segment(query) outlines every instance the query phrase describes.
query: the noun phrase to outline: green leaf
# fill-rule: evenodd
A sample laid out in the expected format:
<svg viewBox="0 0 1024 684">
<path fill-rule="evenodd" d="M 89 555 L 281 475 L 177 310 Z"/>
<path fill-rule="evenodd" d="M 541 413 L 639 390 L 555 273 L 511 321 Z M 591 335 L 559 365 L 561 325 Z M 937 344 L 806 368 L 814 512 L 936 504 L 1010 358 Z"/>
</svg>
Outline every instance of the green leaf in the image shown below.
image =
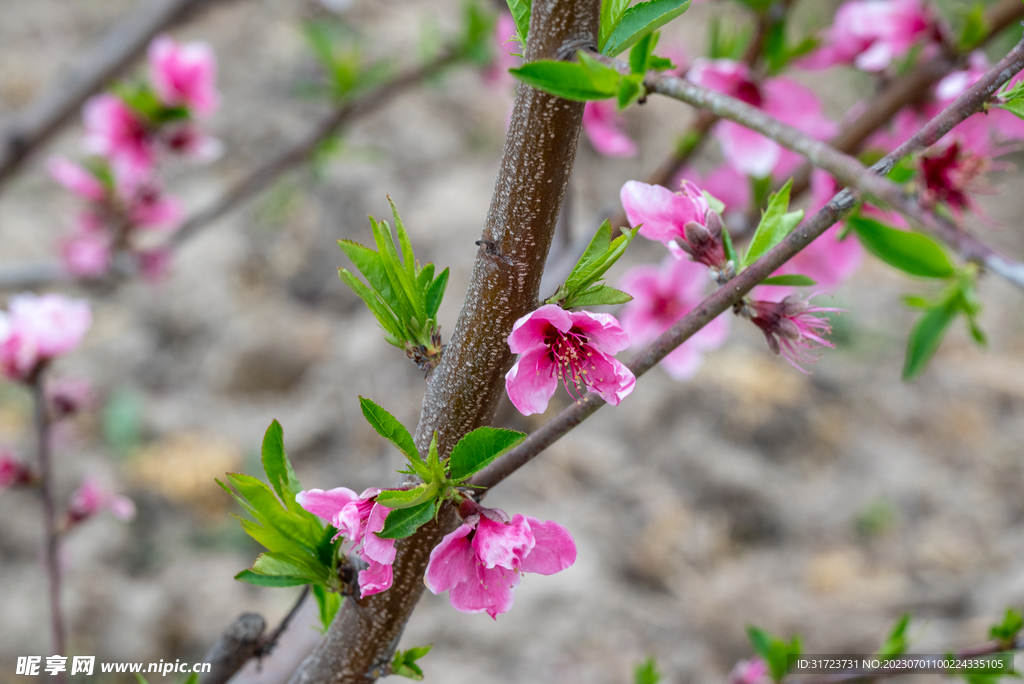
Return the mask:
<svg viewBox="0 0 1024 684">
<path fill-rule="evenodd" d="M 1007 608 L 1003 621 L 992 626 L 990 630 L 991 637 L 996 640 L 1007 649 L 1011 648 L 1015 639 L 1024 626 L 1024 616 L 1021 612 L 1011 608 Z"/>
<path fill-rule="evenodd" d="M 644 662 L 636 666 L 634 670 L 634 684 L 658 684 L 662 676 L 657 668 L 657 664 L 654 656 L 649 656 Z"/>
<path fill-rule="evenodd" d="M 256 574 L 271 576 L 306 578 L 308 582 L 324 582 L 328 581 L 327 569 L 319 565 L 315 566 L 291 555 L 272 552 L 259 554 L 253 564 L 252 569 Z"/>
<path fill-rule="evenodd" d="M 608 68 L 603 72 L 596 73 L 580 63 L 545 60 L 538 60 L 510 70 L 511 74 L 530 86 L 568 100 L 577 101 L 603 100 L 616 95 L 621 77 L 615 70 Z"/>
<path fill-rule="evenodd" d="M 971 9 L 966 14 L 962 30 L 959 38 L 960 50 L 966 53 L 975 46 L 979 44 L 988 34 L 988 28 L 985 16 L 985 5 L 981 2 L 975 2 Z"/>
<path fill-rule="evenodd" d="M 649 33 L 637 42 L 630 50 L 629 59 L 631 74 L 643 76 L 647 70 L 650 57 L 658 41 L 658 33 Z"/>
<path fill-rule="evenodd" d="M 959 311 L 952 301 L 945 301 L 927 310 L 915 325 L 909 337 L 902 377 L 906 381 L 912 380 L 922 374 L 939 347 L 945 333 Z"/>
<path fill-rule="evenodd" d="M 408 490 L 382 490 L 376 498 L 376 502 L 389 509 L 396 510 L 411 508 L 434 499 L 439 489 L 439 483 L 427 483 Z"/>
<path fill-rule="evenodd" d="M 340 607 L 342 598 L 340 594 L 328 590 L 322 585 L 314 584 L 312 587 L 312 592 L 317 602 L 319 611 L 319 616 L 321 624 L 321 633 L 325 633 L 329 627 Z"/>
<path fill-rule="evenodd" d="M 445 268 L 431 283 L 427 289 L 425 295 L 427 314 L 428 319 L 435 319 L 447 287 L 449 276 L 449 269 Z"/>
<path fill-rule="evenodd" d="M 310 518 L 288 511 L 276 497 L 270 487 L 256 478 L 238 473 L 228 473 L 227 477 L 232 486 L 250 503 L 246 510 L 265 527 L 273 527 L 302 547 L 308 555 L 315 556 L 315 549 L 321 537 L 322 529 L 315 517 Z"/>
<path fill-rule="evenodd" d="M 602 53 L 613 57 L 631 47 L 644 37 L 685 12 L 691 0 L 651 0 L 647 2 L 642 2 L 627 9 L 601 49 Z"/>
<path fill-rule="evenodd" d="M 199 673 L 192 673 L 182 684 L 199 684 Z"/>
<path fill-rule="evenodd" d="M 531 13 L 531 6 L 532 0 L 506 0 L 514 20 L 517 28 L 518 38 L 524 50 L 526 45 Z"/>
<path fill-rule="evenodd" d="M 375 240 L 384 270 L 395 291 L 399 306 L 395 311 L 403 322 L 416 317 L 418 310 L 416 292 L 413 286 L 413 279 L 408 276 L 394 243 L 390 227 L 386 221 L 376 221 L 373 217 L 369 217 Z"/>
<path fill-rule="evenodd" d="M 760 283 L 763 285 L 804 287 L 816 285 L 818 282 L 805 275 L 791 274 L 783 274 L 785 275 L 771 276 Z"/>
<path fill-rule="evenodd" d="M 853 228 L 867 250 L 883 261 L 911 275 L 933 278 L 949 278 L 955 274 L 955 269 L 942 247 L 926 235 L 899 230 L 886 226 L 877 221 L 860 216 L 854 216 L 847 219 L 848 224 Z"/>
<path fill-rule="evenodd" d="M 622 78 L 617 96 L 617 106 L 619 110 L 623 110 L 636 101 L 645 93 L 645 89 L 642 84 L 643 80 L 643 76 L 639 74 L 634 74 Z"/>
<path fill-rule="evenodd" d="M 366 420 L 379 434 L 397 447 L 410 461 L 423 462 L 416 448 L 414 440 L 408 430 L 391 414 L 371 400 L 360 396 L 359 401 L 362 412 Z"/>
<path fill-rule="evenodd" d="M 265 434 L 262 446 L 262 461 L 265 472 L 271 485 L 282 501 L 293 511 L 305 511 L 300 507 L 293 508 L 295 496 L 302 488 L 286 455 L 283 443 L 283 430 L 278 420 L 273 420 Z"/>
<path fill-rule="evenodd" d="M 414 507 L 395 510 L 388 514 L 383 529 L 375 534 L 382 539 L 397 539 L 411 536 L 419 527 L 432 519 L 440 502 L 431 500 Z"/>
<path fill-rule="evenodd" d="M 715 213 L 722 214 L 725 209 L 725 205 L 722 201 L 715 197 L 705 190 L 702 193 L 708 203 L 710 209 Z"/>
<path fill-rule="evenodd" d="M 931 306 L 931 302 L 925 298 L 917 295 L 906 295 L 902 297 L 904 304 L 911 308 L 926 309 Z"/>
<path fill-rule="evenodd" d="M 416 268 L 414 254 L 410 239 L 393 201 L 389 195 L 387 198 L 391 207 L 401 250 L 407 278 L 411 282 L 415 282 L 416 278 Z"/>
<path fill-rule="evenodd" d="M 279 576 L 264 575 L 247 569 L 235 575 L 234 579 L 240 581 L 258 586 L 271 587 L 288 587 L 305 585 L 311 583 L 306 579 L 301 577 Z"/>
<path fill-rule="evenodd" d="M 780 242 L 799 224 L 803 217 L 803 211 L 787 213 L 792 183 L 792 178 L 778 191 L 770 197 L 767 208 L 763 214 L 749 245 L 743 260 L 743 267 L 747 267 Z"/>
<path fill-rule="evenodd" d="M 632 296 L 619 290 L 603 285 L 596 285 L 581 293 L 566 300 L 565 308 L 623 304 L 632 300 Z"/>
<path fill-rule="evenodd" d="M 511 430 L 488 427 L 480 427 L 466 434 L 453 448 L 448 460 L 449 473 L 452 481 L 462 481 L 484 468 L 499 456 L 521 443 L 526 437 L 525 433 Z"/>
<path fill-rule="evenodd" d="M 727 261 L 731 261 L 734 265 L 740 263 L 739 256 L 734 247 L 727 227 L 723 225 L 722 232 L 723 244 Z"/>
<path fill-rule="evenodd" d="M 1017 98 L 1008 101 L 1002 104 L 996 105 L 999 107 L 1012 113 L 1022 119 L 1024 119 L 1024 98 Z"/>
<path fill-rule="evenodd" d="M 385 304 L 377 293 L 369 288 L 350 272 L 343 268 L 339 268 L 339 277 L 344 282 L 360 297 L 374 315 L 381 327 L 385 332 L 385 337 L 389 343 L 400 348 L 404 348 L 404 341 L 406 333 L 403 325 L 389 307 Z"/>
<path fill-rule="evenodd" d="M 778 683 L 789 671 L 791 657 L 800 655 L 801 649 L 800 637 L 796 636 L 789 643 L 773 637 L 765 631 L 748 624 L 746 630 L 749 638 L 755 651 L 767 662 L 772 678 Z"/>
<path fill-rule="evenodd" d="M 611 233 L 611 222 L 606 220 L 599 229 L 584 254 L 574 267 L 564 284 L 564 290 L 561 296 L 570 299 L 576 296 L 578 292 L 588 289 L 600 280 L 622 255 L 629 244 L 634 238 L 639 228 L 623 229 L 621 235 L 610 242 L 606 242 Z"/>
<path fill-rule="evenodd" d="M 620 22 L 624 13 L 629 5 L 630 0 L 602 0 L 599 37 L 599 50 L 603 51 L 604 47 L 609 37 Z"/>
<path fill-rule="evenodd" d="M 876 654 L 880 659 L 889 659 L 900 655 L 904 653 L 908 646 L 907 630 L 911 617 L 910 613 L 904 613 L 896 622 L 890 632 L 885 641 L 881 646 Z"/>
<path fill-rule="evenodd" d="M 425 646 L 417 647 L 403 651 L 396 652 L 391 664 L 391 669 L 393 674 L 402 676 L 419 681 L 423 679 L 423 674 L 422 670 L 416 663 L 416 661 L 426 655 L 432 649 L 433 644 Z"/>
<path fill-rule="evenodd" d="M 379 294 L 381 298 L 393 312 L 399 313 L 401 304 L 384 268 L 380 254 L 364 246 L 349 240 L 339 240 L 338 244 L 359 271 L 366 279 L 371 288 Z"/>
</svg>

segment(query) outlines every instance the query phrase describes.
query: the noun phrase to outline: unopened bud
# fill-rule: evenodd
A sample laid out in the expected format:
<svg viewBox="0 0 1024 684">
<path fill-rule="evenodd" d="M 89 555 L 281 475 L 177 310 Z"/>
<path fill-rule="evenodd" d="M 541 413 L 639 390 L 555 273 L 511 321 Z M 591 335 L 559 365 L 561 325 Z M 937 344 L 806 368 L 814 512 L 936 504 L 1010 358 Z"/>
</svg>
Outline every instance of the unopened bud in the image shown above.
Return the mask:
<svg viewBox="0 0 1024 684">
<path fill-rule="evenodd" d="M 706 225 L 693 221 L 687 222 L 684 226 L 684 236 L 689 248 L 684 247 L 695 261 L 722 272 L 726 265 L 726 258 L 724 246 L 722 239 L 722 222 L 718 214 L 708 211 L 705 216 Z"/>
</svg>

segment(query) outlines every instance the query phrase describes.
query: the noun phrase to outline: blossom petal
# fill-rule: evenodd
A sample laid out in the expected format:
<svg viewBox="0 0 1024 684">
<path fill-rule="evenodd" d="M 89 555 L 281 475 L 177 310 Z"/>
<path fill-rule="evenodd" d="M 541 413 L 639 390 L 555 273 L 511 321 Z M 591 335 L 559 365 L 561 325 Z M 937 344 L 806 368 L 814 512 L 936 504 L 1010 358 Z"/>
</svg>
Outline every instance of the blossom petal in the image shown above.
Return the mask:
<svg viewBox="0 0 1024 684">
<path fill-rule="evenodd" d="M 741 173 L 758 178 L 763 178 L 769 175 L 779 159 L 781 148 L 777 143 L 744 127 L 729 121 L 722 121 L 715 127 L 715 135 L 721 144 L 724 156 L 733 167 Z"/>
<path fill-rule="evenodd" d="M 508 339 L 509 347 L 513 353 L 522 353 L 545 346 L 544 338 L 548 328 L 553 327 L 560 331 L 565 332 L 571 328 L 572 322 L 568 312 L 553 303 L 542 306 L 517 320 Z"/>
<path fill-rule="evenodd" d="M 319 489 L 313 489 L 300 492 L 296 494 L 296 501 L 303 509 L 326 520 L 332 520 L 347 505 L 358 500 L 358 497 L 354 491 L 344 487 L 339 487 L 334 489 L 326 491 Z"/>
<path fill-rule="evenodd" d="M 514 406 L 524 415 L 543 413 L 557 388 L 558 383 L 554 365 L 550 358 L 546 346 L 521 355 L 518 360 L 505 376 L 507 393 Z"/>
<path fill-rule="evenodd" d="M 629 347 L 630 343 L 629 335 L 624 331 L 618 321 L 613 315 L 605 313 L 594 313 L 586 311 L 569 312 L 574 327 L 578 328 L 587 336 L 589 345 L 602 352 L 614 354 Z"/>
<path fill-rule="evenodd" d="M 473 529 L 469 526 L 464 524 L 446 536 L 442 540 L 431 552 L 424 578 L 425 585 L 435 595 L 451 589 L 468 578 L 475 577 L 476 555 L 467 537 Z"/>
<path fill-rule="evenodd" d="M 522 565 L 522 571 L 546 575 L 551 575 L 561 571 L 573 565 L 577 556 L 577 551 L 575 543 L 571 535 L 564 527 L 553 521 L 543 522 L 536 518 L 529 516 L 524 516 L 536 540 L 535 546 L 526 557 Z M 522 517 L 516 514 L 516 518 Z"/>
<path fill-rule="evenodd" d="M 587 375 L 586 382 L 589 390 L 598 394 L 609 404 L 613 406 L 617 405 L 634 390 L 636 380 L 634 374 L 623 364 L 612 356 L 598 353 L 592 359 L 595 367 L 593 371 L 594 376 Z"/>
<path fill-rule="evenodd" d="M 377 562 L 364 557 L 369 563 L 369 567 L 359 572 L 358 577 L 358 581 L 362 598 L 387 590 L 392 586 L 393 578 L 393 568 L 391 564 Z"/>
<path fill-rule="evenodd" d="M 505 613 L 512 608 L 514 597 L 513 589 L 520 581 L 519 574 L 501 567 L 488 569 L 476 563 L 473 571 L 468 579 L 460 583 L 451 590 L 449 595 L 450 603 L 455 609 L 465 613 L 474 613 L 485 612 L 495 619 L 497 614 Z"/>
<path fill-rule="evenodd" d="M 363 539 L 363 553 L 373 561 L 390 565 L 394 561 L 396 553 L 394 539 L 382 539 L 376 533 L 384 529 L 385 520 L 391 509 L 375 503 L 369 514 Z"/>
<path fill-rule="evenodd" d="M 510 523 L 497 522 L 482 516 L 477 526 L 472 544 L 479 562 L 489 569 L 499 566 L 515 571 L 534 546 L 535 542 L 530 526 L 522 516 L 517 514 Z"/>
</svg>

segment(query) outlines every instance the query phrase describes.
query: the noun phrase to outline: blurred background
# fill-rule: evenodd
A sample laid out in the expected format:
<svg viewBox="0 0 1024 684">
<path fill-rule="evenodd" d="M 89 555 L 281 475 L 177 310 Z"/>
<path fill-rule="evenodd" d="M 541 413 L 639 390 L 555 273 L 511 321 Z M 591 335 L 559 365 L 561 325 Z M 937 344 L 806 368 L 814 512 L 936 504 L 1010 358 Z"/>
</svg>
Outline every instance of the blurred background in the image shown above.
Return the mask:
<svg viewBox="0 0 1024 684">
<path fill-rule="evenodd" d="M 938 652 L 979 642 L 1007 606 L 1024 604 L 1024 314 L 1020 292 L 990 276 L 980 283 L 989 348 L 976 349 L 958 322 L 925 375 L 909 385 L 899 380 L 906 338 L 914 317 L 900 296 L 929 290 L 870 258 L 827 304 L 849 310 L 834 320 L 836 345 L 804 376 L 770 353 L 759 330 L 736 318 L 727 344 L 709 355 L 692 381 L 675 382 L 657 368 L 642 379 L 632 397 L 572 433 L 488 496 L 488 505 L 563 523 L 580 545 L 576 566 L 554 577 L 531 577 L 517 589 L 515 609 L 495 620 L 453 611 L 446 597 L 425 594 L 401 645 L 436 644 L 422 663 L 430 682 L 630 682 L 633 665 L 653 653 L 667 682 L 722 682 L 737 660 L 752 655 L 743 628 L 752 623 L 784 636 L 801 633 L 808 653 L 873 652 L 901 613 L 911 611 L 915 651 Z M 203 229 L 177 252 L 169 276 L 156 286 L 134 280 L 115 288 L 48 287 L 91 299 L 96 320 L 82 348 L 57 364 L 56 375 L 87 378 L 95 402 L 55 435 L 57 499 L 62 503 L 87 475 L 134 499 L 139 513 L 129 524 L 103 514 L 72 530 L 61 550 L 71 651 L 106 661 L 198 660 L 239 612 L 258 611 L 274 626 L 293 604 L 299 589 L 257 588 L 232 580 L 260 551 L 228 513 L 242 513 L 213 481 L 229 470 L 262 476 L 258 449 L 266 425 L 277 418 L 301 482 L 308 488 L 380 486 L 394 481 L 400 458 L 361 418 L 356 395 L 371 397 L 411 427 L 418 419 L 424 374 L 384 341 L 372 316 L 336 275 L 347 263 L 335 240 L 371 241 L 367 214 L 386 218 L 393 197 L 421 258 L 452 268 L 441 331 L 450 334 L 466 287 L 499 161 L 512 92 L 484 84 L 479 68 L 458 67 L 400 95 L 384 108 L 350 125 L 334 155 L 284 175 L 267 191 Z M 463 18 L 460 0 L 353 0 L 332 11 L 311 0 L 228 0 L 172 31 L 177 40 L 206 40 L 216 49 L 223 104 L 209 126 L 226 151 L 210 166 L 168 165 L 167 188 L 200 210 L 259 163 L 304 136 L 331 107 L 302 86 L 318 74 L 302 25 L 312 18 L 351 27 L 370 56 L 412 65 L 426 36 L 455 35 Z M 0 0 L 0 120 L 28 105 L 135 3 L 129 0 Z M 0 681 L 15 682 L 14 661 L 21 655 L 50 655 L 39 501 L 31 490 L 0 491 Z M 695 115 L 682 103 L 655 98 L 626 112 L 625 131 L 640 144 L 635 159 L 604 158 L 582 139 L 554 261 L 618 209 L 621 183 L 650 175 Z M 44 171 L 49 153 L 79 156 L 77 121 L 38 154 L 0 196 L 0 260 L 6 264 L 51 257 L 77 205 Z M 969 227 L 1011 255 L 1024 256 L 1021 177 L 1007 164 L 991 178 L 999 192 L 980 199 L 991 220 L 972 220 Z M 747 20 L 740 8 L 725 1 L 697 4 L 665 31 L 660 44 L 691 59 L 703 55 L 712 16 L 731 26 Z M 318 639 L 314 604 L 310 600 L 260 672 L 251 662 L 238 681 L 283 682 Z M 837 120 L 875 88 L 869 77 L 848 69 L 792 74 L 821 94 L 828 115 Z M 21 386 L 0 383 L 0 444 L 33 459 L 30 398 Z M 495 424 L 533 430 L 569 402 L 560 391 L 545 416 L 524 418 L 504 403 Z M 796 27 L 827 26 L 837 2 L 796 2 Z M 638 239 L 611 275 L 662 257 L 663 247 Z M 695 164 L 708 171 L 721 161 L 712 143 Z M 996 60 L 1020 33 L 991 45 Z"/>
</svg>

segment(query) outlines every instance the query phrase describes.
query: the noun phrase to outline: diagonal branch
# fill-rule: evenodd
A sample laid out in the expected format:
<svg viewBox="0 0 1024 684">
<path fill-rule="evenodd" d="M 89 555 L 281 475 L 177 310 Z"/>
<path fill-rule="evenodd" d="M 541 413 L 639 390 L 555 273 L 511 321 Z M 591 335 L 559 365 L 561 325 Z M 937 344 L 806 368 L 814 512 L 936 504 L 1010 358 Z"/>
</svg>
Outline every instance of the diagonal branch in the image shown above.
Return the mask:
<svg viewBox="0 0 1024 684">
<path fill-rule="evenodd" d="M 516 320 L 536 307 L 541 276 L 576 153 L 583 106 L 521 85 L 518 90 L 495 188 L 463 308 L 442 360 L 430 377 L 416 434 L 416 446 L 424 453 L 435 431 L 442 456 L 467 432 L 490 421 L 504 387 L 503 376 L 513 361 L 506 340 Z M 423 577 L 431 550 L 455 525 L 454 511 L 446 506 L 436 521 L 422 526 L 415 535 L 397 542 L 392 587 L 384 593 L 345 602 L 321 642 L 292 678 L 292 684 L 333 683 L 355 684 L 374 680 L 385 674 L 403 629 L 424 588 Z M 600 0 L 533 0 L 526 59 L 572 59 L 578 50 L 596 46 Z"/>
<path fill-rule="evenodd" d="M 849 189 L 844 189 L 814 215 L 750 266 L 706 298 L 657 339 L 638 353 L 627 365 L 637 377 L 651 369 L 666 356 L 719 315 L 728 310 L 761 282 L 813 241 L 855 207 L 858 196 Z M 527 437 L 521 444 L 504 455 L 474 477 L 470 484 L 486 489 L 495 486 L 540 453 L 599 409 L 605 403 L 598 395 L 588 393 L 583 400 L 561 411 L 557 416 Z M 932 144 L 944 132 L 956 126 L 974 112 L 966 103 L 986 100 L 1021 69 L 998 70 L 994 79 L 991 72 L 969 89 L 955 102 L 940 113 L 908 142 L 876 164 L 879 169 L 890 167 L 904 155 Z"/>
<path fill-rule="evenodd" d="M 214 4 L 217 0 L 147 0 L 113 26 L 89 51 L 75 59 L 73 68 L 66 73 L 41 96 L 0 126 L 0 187 L 13 176 L 32 151 L 44 143 L 76 114 L 79 108 L 88 97 L 99 90 L 144 51 L 150 40 L 160 32 L 185 19 L 197 10 Z"/>
</svg>

